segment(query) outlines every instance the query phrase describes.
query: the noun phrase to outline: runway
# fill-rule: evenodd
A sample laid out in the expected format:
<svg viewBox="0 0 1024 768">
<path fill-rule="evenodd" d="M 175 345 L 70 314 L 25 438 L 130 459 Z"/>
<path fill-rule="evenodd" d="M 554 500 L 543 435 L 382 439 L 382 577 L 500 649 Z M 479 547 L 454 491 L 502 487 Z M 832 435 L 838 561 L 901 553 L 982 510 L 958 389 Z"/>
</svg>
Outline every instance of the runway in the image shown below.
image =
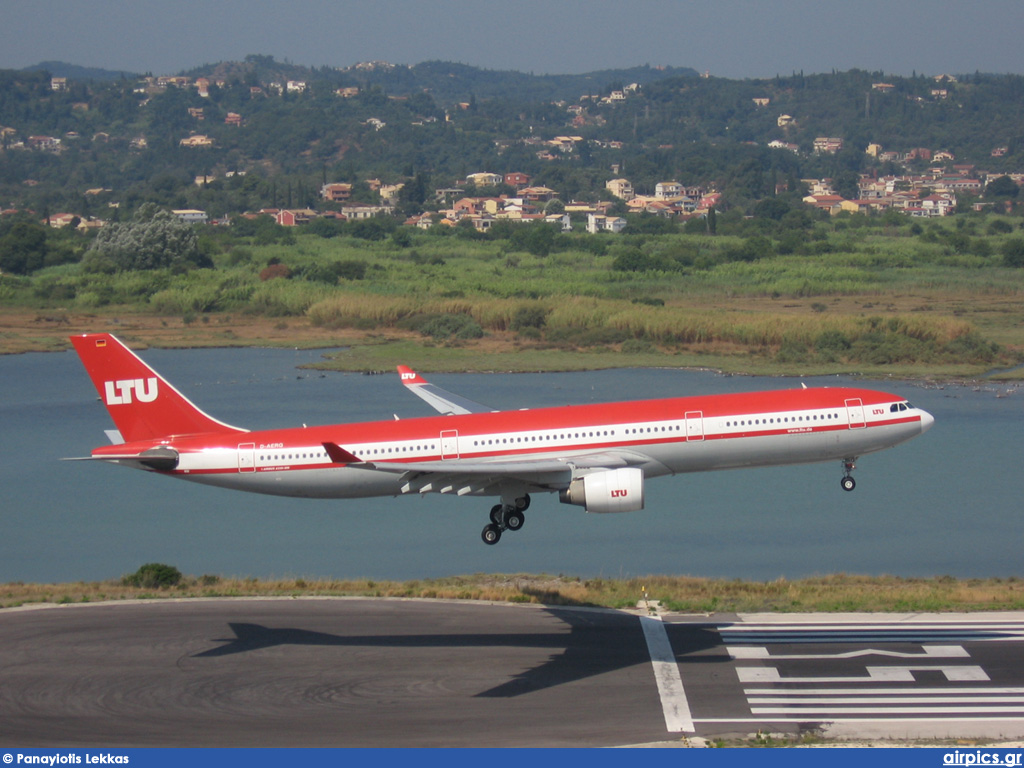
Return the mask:
<svg viewBox="0 0 1024 768">
<path fill-rule="evenodd" d="M 362 747 L 609 746 L 746 734 L 758 731 L 904 737 L 987 736 L 1024 737 L 1024 614 L 913 616 L 640 616 L 638 612 L 444 601 L 307 598 L 301 599 L 165 600 L 0 611 L 0 746 L 333 746 Z"/>
</svg>

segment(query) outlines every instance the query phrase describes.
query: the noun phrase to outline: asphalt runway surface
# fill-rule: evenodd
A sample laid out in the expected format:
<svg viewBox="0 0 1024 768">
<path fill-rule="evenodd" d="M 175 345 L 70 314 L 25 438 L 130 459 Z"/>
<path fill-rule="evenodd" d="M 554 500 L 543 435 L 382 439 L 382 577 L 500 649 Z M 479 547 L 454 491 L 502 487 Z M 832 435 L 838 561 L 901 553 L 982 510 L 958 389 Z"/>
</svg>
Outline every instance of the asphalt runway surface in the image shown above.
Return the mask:
<svg viewBox="0 0 1024 768">
<path fill-rule="evenodd" d="M 245 746 L 317 746 L 370 747 L 607 746 L 676 741 L 692 736 L 745 736 L 755 731 L 905 738 L 956 736 L 1021 737 L 1024 733 L 1024 614 L 916 616 L 640 616 L 637 612 L 420 600 L 323 599 L 240 599 L 236 600 L 164 600 L 0 611 L 0 745 L 12 747 Z"/>
</svg>

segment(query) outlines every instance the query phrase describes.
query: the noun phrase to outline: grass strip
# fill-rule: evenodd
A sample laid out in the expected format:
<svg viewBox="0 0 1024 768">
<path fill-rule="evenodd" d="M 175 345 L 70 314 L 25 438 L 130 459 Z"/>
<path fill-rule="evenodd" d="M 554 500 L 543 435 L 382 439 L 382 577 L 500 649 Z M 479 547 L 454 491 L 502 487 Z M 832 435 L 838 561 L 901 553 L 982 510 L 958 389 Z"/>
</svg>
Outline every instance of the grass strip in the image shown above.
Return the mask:
<svg viewBox="0 0 1024 768">
<path fill-rule="evenodd" d="M 274 579 L 232 578 L 210 575 L 183 578 L 174 587 L 150 588 L 131 586 L 124 579 L 56 584 L 8 583 L 0 585 L 0 607 L 8 608 L 34 604 L 65 604 L 142 599 L 241 597 L 350 597 L 470 600 L 562 606 L 625 608 L 636 606 L 646 595 L 674 612 L 954 612 L 1024 610 L 1024 578 L 959 579 L 948 576 L 917 578 L 837 574 L 792 580 L 782 578 L 766 582 L 655 575 L 628 579 L 615 579 L 523 574 L 476 574 L 441 578 L 397 581 L 290 578 Z"/>
</svg>

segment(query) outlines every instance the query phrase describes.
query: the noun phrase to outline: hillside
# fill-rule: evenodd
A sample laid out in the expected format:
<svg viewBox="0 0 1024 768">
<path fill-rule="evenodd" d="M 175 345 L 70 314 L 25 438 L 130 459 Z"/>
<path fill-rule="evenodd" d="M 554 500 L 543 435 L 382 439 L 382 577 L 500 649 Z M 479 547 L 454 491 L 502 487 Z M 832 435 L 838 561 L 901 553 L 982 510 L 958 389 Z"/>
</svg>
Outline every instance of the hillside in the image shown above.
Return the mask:
<svg viewBox="0 0 1024 768">
<path fill-rule="evenodd" d="M 346 67 L 329 67 L 311 68 L 279 62 L 270 56 L 250 55 L 241 62 L 222 62 L 212 65 L 205 65 L 183 72 L 183 76 L 265 83 L 293 80 L 325 82 L 337 87 L 379 88 L 392 97 L 408 97 L 427 92 L 439 105 L 448 106 L 473 99 L 482 100 L 501 99 L 519 102 L 540 102 L 577 100 L 582 94 L 607 92 L 612 83 L 620 87 L 630 83 L 646 84 L 667 78 L 696 77 L 698 73 L 688 68 L 642 66 L 618 70 L 603 70 L 578 75 L 534 74 L 515 71 L 491 70 L 453 62 L 429 61 L 410 66 L 390 64 L 386 62 L 368 62 Z"/>
<path fill-rule="evenodd" d="M 671 180 L 726 192 L 722 205 L 746 207 L 801 178 L 845 178 L 848 188 L 858 173 L 882 175 L 899 172 L 904 159 L 925 150 L 908 168 L 925 170 L 932 155 L 997 174 L 1024 169 L 1024 144 L 1018 138 L 1024 112 L 1024 77 L 977 75 L 958 78 L 892 78 L 864 71 L 739 81 L 696 77 L 692 71 L 642 67 L 577 75 L 533 75 L 485 70 L 453 63 L 429 62 L 410 67 L 372 63 L 343 69 L 295 67 L 266 56 L 249 56 L 243 61 L 205 65 L 176 78 L 121 78 L 109 80 L 70 77 L 55 91 L 47 71 L 0 71 L 0 197 L 5 206 L 95 215 L 111 201 L 132 208 L 146 200 L 170 207 L 201 207 L 216 215 L 266 207 L 314 205 L 319 187 L 327 181 L 397 183 L 418 176 L 427 189 L 451 187 L 474 172 L 524 173 L 538 185 L 556 190 L 561 200 L 599 198 L 614 175 L 628 175 L 638 194 L 653 194 L 656 183 Z M 239 171 L 255 177 L 232 188 L 195 191 L 195 177 L 222 177 Z M 813 146 L 819 137 L 833 137 L 841 148 L 819 153 Z M 87 190 L 110 190 L 95 198 L 83 198 Z"/>
<path fill-rule="evenodd" d="M 138 77 L 138 73 L 109 70 L 100 68 L 86 67 L 61 61 L 45 61 L 38 64 L 26 67 L 24 71 L 45 72 L 51 76 L 84 81 L 113 81 L 123 79 L 133 79 Z"/>
</svg>

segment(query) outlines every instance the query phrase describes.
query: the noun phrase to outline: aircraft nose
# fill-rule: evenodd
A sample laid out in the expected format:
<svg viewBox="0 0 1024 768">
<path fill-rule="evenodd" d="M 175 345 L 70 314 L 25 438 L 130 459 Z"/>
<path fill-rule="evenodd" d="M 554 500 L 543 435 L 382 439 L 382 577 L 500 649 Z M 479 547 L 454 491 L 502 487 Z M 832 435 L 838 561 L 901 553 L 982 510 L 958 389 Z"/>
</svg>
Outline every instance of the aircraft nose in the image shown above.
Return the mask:
<svg viewBox="0 0 1024 768">
<path fill-rule="evenodd" d="M 922 410 L 920 423 L 921 425 L 921 433 L 927 432 L 933 425 L 935 421 L 934 417 L 926 411 Z"/>
</svg>

